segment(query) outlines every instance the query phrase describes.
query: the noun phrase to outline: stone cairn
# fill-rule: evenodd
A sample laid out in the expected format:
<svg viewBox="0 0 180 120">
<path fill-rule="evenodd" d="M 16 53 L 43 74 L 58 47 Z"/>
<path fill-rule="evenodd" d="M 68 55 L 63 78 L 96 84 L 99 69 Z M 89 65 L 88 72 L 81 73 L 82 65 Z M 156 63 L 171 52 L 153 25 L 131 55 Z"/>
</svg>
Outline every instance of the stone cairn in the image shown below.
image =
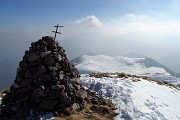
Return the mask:
<svg viewBox="0 0 180 120">
<path fill-rule="evenodd" d="M 56 113 L 54 112 L 62 113 L 67 107 L 75 111 L 83 109 L 86 105 L 87 93 L 83 86 L 81 82 L 79 73 L 75 67 L 71 65 L 66 56 L 65 51 L 62 47 L 60 47 L 58 42 L 53 39 L 53 37 L 46 36 L 36 42 L 31 43 L 31 46 L 27 52 L 26 50 L 22 61 L 20 61 L 19 66 L 14 84 L 10 88 L 10 92 L 3 97 L 2 101 L 1 110 L 1 114 L 5 116 L 7 120 L 24 120 L 28 118 L 30 111 L 32 112 L 44 113 L 51 112 Z"/>
</svg>

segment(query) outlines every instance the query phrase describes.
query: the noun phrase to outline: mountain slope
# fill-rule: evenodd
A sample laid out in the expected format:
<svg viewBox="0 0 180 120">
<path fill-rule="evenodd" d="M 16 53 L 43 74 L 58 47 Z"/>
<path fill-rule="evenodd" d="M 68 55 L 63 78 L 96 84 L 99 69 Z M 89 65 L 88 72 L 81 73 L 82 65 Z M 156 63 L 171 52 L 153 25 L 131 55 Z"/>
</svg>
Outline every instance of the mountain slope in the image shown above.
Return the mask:
<svg viewBox="0 0 180 120">
<path fill-rule="evenodd" d="M 166 65 L 174 71 L 177 71 L 175 72 L 180 73 L 180 66 L 179 62 L 180 56 L 180 52 L 174 52 L 176 53 L 172 53 L 164 56 L 160 58 L 159 59 L 160 62 Z M 180 77 L 180 74 L 179 75 Z"/>
<path fill-rule="evenodd" d="M 74 64 L 81 74 L 86 74 L 94 72 L 123 72 L 131 74 L 140 75 L 149 76 L 156 79 L 168 81 L 168 82 L 176 85 L 180 84 L 180 78 L 178 78 L 176 77 L 176 73 L 165 66 L 161 64 L 150 58 L 133 58 L 120 56 L 116 57 L 101 55 L 97 55 L 91 56 L 87 55 L 83 55 L 83 56 L 78 57 L 71 61 L 72 64 Z"/>
</svg>

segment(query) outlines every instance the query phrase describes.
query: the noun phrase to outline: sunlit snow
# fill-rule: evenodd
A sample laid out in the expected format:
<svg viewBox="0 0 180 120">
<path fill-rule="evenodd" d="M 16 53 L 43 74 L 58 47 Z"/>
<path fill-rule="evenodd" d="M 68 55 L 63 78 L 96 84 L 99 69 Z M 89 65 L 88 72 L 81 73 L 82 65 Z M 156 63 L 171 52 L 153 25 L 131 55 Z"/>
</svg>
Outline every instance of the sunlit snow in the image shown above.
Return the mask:
<svg viewBox="0 0 180 120">
<path fill-rule="evenodd" d="M 177 78 L 170 75 L 164 68 L 152 66 L 151 67 L 147 67 L 144 65 L 145 59 L 146 58 L 133 58 L 121 56 L 116 57 L 101 55 L 97 55 L 93 56 L 83 55 L 80 60 L 79 63 L 75 63 L 75 67 L 81 72 L 87 73 L 92 72 L 123 72 L 131 74 L 148 76 L 153 77 L 153 78 L 162 80 L 167 81 L 173 84 L 180 84 L 180 78 Z"/>
<path fill-rule="evenodd" d="M 112 99 L 115 104 L 117 104 L 117 112 L 120 114 L 114 119 L 117 120 L 180 120 L 180 109 L 179 111 L 180 105 L 180 91 L 176 89 L 172 88 L 170 88 L 167 86 L 161 86 L 154 82 L 150 82 L 146 80 L 144 80 L 140 78 L 94 78 L 86 76 L 82 76 L 82 81 L 84 82 L 85 86 L 89 87 L 90 84 L 94 84 L 94 86 L 93 90 L 97 92 L 104 97 Z M 132 82 L 132 79 L 138 79 L 141 81 L 136 82 Z"/>
</svg>

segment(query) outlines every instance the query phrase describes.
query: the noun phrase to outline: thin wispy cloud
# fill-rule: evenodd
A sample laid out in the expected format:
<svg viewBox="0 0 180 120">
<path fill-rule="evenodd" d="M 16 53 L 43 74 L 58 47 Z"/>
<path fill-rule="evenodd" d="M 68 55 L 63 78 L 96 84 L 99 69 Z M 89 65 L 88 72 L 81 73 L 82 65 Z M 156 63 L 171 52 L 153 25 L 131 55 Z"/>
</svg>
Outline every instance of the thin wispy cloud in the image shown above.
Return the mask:
<svg viewBox="0 0 180 120">
<path fill-rule="evenodd" d="M 87 16 L 81 19 L 77 20 L 75 20 L 75 23 L 79 25 L 83 25 L 84 28 L 85 26 L 87 31 L 89 29 L 87 28 L 97 27 L 99 33 L 103 33 L 106 37 L 106 35 L 111 36 L 117 36 L 125 34 L 133 33 L 137 33 L 148 34 L 153 33 L 163 35 L 163 34 L 167 35 L 169 32 L 169 34 L 173 32 L 176 33 L 176 32 L 180 32 L 180 23 L 163 20 L 163 21 L 153 17 L 146 15 L 144 15 L 140 14 L 140 15 L 132 13 L 129 13 L 116 19 L 113 19 L 113 23 L 112 21 L 108 22 L 108 21 L 104 23 L 99 19 L 95 16 Z M 94 31 L 88 31 L 91 33 Z M 97 32 L 96 30 L 95 32 Z"/>
</svg>

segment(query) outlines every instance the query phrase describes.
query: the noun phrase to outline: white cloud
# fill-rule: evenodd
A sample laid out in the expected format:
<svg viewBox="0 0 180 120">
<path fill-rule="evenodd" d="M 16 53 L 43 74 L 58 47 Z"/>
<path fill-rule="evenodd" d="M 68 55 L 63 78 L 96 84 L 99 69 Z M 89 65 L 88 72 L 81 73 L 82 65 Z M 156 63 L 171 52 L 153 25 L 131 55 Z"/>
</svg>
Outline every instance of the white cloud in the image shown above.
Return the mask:
<svg viewBox="0 0 180 120">
<path fill-rule="evenodd" d="M 129 13 L 125 15 L 128 17 L 133 18 L 135 17 L 135 14 L 131 13 Z"/>
<path fill-rule="evenodd" d="M 103 24 L 96 16 L 92 15 L 93 16 L 86 16 L 86 17 L 75 21 L 75 23 L 77 23 L 89 26 L 90 25 L 91 27 L 91 25 L 99 27 L 103 26 Z"/>
<path fill-rule="evenodd" d="M 180 32 L 180 23 L 178 22 L 169 21 L 165 19 L 159 19 L 159 18 L 146 15 L 139 15 L 131 13 L 127 14 L 126 14 L 117 19 L 113 19 L 113 22 L 110 22 L 104 23 L 104 32 L 111 36 L 116 36 L 126 34 L 135 33 L 146 34 L 167 35 L 172 33 L 176 33 Z"/>
</svg>

